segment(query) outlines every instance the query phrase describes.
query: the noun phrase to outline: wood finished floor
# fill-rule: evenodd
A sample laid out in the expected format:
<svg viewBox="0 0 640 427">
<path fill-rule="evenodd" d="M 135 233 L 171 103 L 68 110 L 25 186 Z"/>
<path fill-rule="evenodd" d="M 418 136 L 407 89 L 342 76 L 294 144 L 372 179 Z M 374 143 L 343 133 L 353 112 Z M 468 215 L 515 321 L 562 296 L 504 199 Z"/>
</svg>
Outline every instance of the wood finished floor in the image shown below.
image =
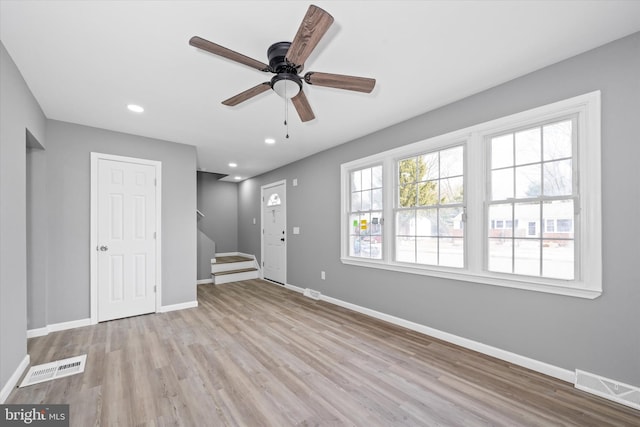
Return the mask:
<svg viewBox="0 0 640 427">
<path fill-rule="evenodd" d="M 198 308 L 117 320 L 29 339 L 28 348 L 32 365 L 86 353 L 88 357 L 85 373 L 13 391 L 6 403 L 70 403 L 71 426 L 222 426 L 227 425 L 258 426 L 323 425 L 386 426 L 640 426 L 640 412 L 576 390 L 572 385 L 471 351 L 322 302 L 312 300 L 281 287 L 258 280 L 217 285 L 198 286 Z"/>
<path fill-rule="evenodd" d="M 216 263 L 218 264 L 233 263 L 238 262 L 253 261 L 253 258 L 237 255 L 233 255 L 229 256 L 220 256 L 216 257 Z"/>
</svg>

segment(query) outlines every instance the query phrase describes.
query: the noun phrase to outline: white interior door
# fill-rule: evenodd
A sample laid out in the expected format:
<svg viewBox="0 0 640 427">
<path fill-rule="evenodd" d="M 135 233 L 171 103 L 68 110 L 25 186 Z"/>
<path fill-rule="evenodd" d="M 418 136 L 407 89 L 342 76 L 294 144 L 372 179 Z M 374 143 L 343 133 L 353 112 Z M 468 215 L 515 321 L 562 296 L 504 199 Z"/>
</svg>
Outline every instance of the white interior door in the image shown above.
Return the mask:
<svg viewBox="0 0 640 427">
<path fill-rule="evenodd" d="M 264 278 L 283 284 L 286 283 L 286 194 L 286 181 L 262 187 L 262 194 L 263 198 L 262 202 L 263 210 L 262 214 L 263 230 L 263 274 Z"/>
<path fill-rule="evenodd" d="M 97 234 L 96 238 L 97 264 L 97 320 L 102 321 L 156 312 L 156 166 L 125 161 L 98 159 L 97 168 Z"/>
</svg>

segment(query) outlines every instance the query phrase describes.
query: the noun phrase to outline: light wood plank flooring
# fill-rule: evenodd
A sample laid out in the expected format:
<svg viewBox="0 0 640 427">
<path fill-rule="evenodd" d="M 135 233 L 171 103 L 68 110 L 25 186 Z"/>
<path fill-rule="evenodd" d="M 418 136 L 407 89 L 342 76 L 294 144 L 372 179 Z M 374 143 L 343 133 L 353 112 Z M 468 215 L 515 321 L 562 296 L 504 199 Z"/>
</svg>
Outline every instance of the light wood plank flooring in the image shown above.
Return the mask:
<svg viewBox="0 0 640 427">
<path fill-rule="evenodd" d="M 576 390 L 572 385 L 471 351 L 322 302 L 312 300 L 281 287 L 258 280 L 217 285 L 203 285 L 198 288 L 199 308 L 118 320 L 30 339 L 27 347 L 34 365 L 85 353 L 89 354 L 85 373 L 13 391 L 6 403 L 69 403 L 72 426 L 223 426 L 227 425 L 260 426 L 323 425 L 388 426 L 640 426 L 640 412 Z"/>
<path fill-rule="evenodd" d="M 219 264 L 231 263 L 249 261 L 253 261 L 253 258 L 237 255 L 233 255 L 229 256 L 220 256 L 216 257 L 216 263 Z"/>
</svg>

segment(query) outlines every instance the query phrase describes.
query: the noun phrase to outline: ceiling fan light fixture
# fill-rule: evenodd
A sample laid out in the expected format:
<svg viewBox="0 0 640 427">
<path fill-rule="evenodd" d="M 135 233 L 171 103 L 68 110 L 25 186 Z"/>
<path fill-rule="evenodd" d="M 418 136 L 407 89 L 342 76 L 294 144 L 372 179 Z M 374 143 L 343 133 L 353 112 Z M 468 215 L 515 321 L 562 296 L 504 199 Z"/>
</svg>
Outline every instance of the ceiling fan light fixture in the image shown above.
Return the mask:
<svg viewBox="0 0 640 427">
<path fill-rule="evenodd" d="M 291 73 L 279 73 L 272 78 L 271 82 L 271 86 L 274 91 L 281 97 L 285 99 L 290 99 L 296 96 L 301 91 L 302 87 L 302 79 L 295 74 Z"/>
<path fill-rule="evenodd" d="M 302 122 L 313 120 L 315 116 L 302 88 L 303 78 L 299 74 L 303 71 L 305 62 L 309 57 L 334 21 L 333 17 L 324 10 L 314 5 L 310 5 L 292 41 L 283 41 L 272 44 L 267 51 L 269 65 L 197 36 L 191 37 L 189 44 L 197 48 L 261 71 L 275 74 L 271 80 L 263 82 L 226 100 L 222 101 L 222 105 L 235 106 L 265 92 L 270 88 L 285 100 L 291 99 L 292 103 Z M 303 77 L 306 84 L 370 93 L 375 85 L 375 79 L 329 73 L 309 72 Z M 285 116 L 284 125 L 288 127 L 288 109 L 289 103 L 285 101 Z M 290 137 L 287 131 L 286 138 Z"/>
</svg>

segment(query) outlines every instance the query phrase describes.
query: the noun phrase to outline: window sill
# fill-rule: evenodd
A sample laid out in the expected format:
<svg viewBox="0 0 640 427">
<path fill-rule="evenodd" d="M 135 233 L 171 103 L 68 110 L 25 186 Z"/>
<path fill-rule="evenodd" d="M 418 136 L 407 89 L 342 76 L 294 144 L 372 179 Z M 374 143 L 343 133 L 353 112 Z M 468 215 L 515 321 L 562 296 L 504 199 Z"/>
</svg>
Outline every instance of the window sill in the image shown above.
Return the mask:
<svg viewBox="0 0 640 427">
<path fill-rule="evenodd" d="M 436 277 L 503 287 L 533 291 L 567 296 L 588 299 L 594 299 L 599 297 L 602 293 L 601 288 L 595 289 L 585 287 L 583 282 L 572 285 L 564 285 L 560 283 L 549 284 L 541 281 L 536 281 L 536 278 L 521 278 L 515 279 L 504 275 L 487 273 L 479 274 L 452 269 L 432 267 L 430 268 L 409 266 L 405 264 L 393 263 L 371 260 L 366 260 L 342 257 L 340 261 L 344 264 L 369 268 L 374 268 L 412 274 Z"/>
</svg>

